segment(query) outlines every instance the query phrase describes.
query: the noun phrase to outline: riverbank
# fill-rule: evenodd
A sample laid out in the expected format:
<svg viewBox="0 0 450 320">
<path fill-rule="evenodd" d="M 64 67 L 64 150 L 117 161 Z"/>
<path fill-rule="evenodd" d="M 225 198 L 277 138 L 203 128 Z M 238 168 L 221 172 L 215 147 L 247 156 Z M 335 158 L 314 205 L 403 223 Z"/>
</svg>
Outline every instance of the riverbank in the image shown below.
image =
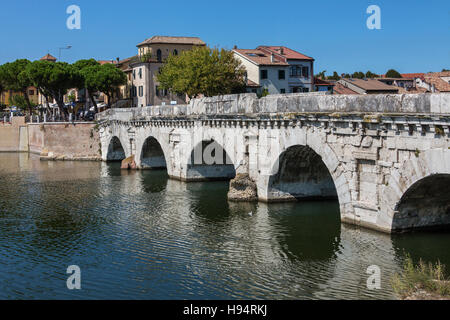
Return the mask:
<svg viewBox="0 0 450 320">
<path fill-rule="evenodd" d="M 96 123 L 95 122 L 49 123 L 25 123 L 25 117 L 13 117 L 11 123 L 0 123 L 0 152 L 28 152 L 40 155 L 42 160 L 50 161 L 55 160 L 101 161 L 101 154 L 100 141 Z"/>
<path fill-rule="evenodd" d="M 392 286 L 396 294 L 403 300 L 450 300 L 450 281 L 445 278 L 445 266 L 439 262 L 435 263 L 426 263 L 422 260 L 415 266 L 410 256 L 407 256 L 403 265 L 403 271 L 399 274 L 395 274 L 392 280 Z"/>
</svg>

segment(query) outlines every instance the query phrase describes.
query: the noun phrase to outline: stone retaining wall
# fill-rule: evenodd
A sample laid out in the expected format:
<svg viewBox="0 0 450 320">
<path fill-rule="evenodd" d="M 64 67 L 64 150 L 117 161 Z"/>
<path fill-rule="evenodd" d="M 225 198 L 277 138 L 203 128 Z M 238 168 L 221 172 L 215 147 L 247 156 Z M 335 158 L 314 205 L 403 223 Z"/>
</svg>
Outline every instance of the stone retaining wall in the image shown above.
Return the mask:
<svg viewBox="0 0 450 320">
<path fill-rule="evenodd" d="M 0 124 L 0 152 L 29 152 L 43 155 L 43 159 L 54 160 L 101 160 L 100 141 L 98 131 L 95 123 L 91 122 L 59 123 L 30 123 L 26 124 L 24 117 L 14 117 L 11 124 Z"/>
<path fill-rule="evenodd" d="M 45 123 L 28 124 L 29 142 L 29 151 L 33 153 L 41 154 L 44 159 L 53 160 L 101 160 L 99 135 L 94 123 L 79 122 L 79 123 Z"/>
</svg>

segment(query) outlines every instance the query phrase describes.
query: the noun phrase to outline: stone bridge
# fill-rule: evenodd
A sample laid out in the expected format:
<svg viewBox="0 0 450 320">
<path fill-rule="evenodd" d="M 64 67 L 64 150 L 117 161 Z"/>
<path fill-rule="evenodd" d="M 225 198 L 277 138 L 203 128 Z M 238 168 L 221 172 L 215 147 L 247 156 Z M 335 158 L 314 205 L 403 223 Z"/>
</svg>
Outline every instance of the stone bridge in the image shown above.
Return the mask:
<svg viewBox="0 0 450 320">
<path fill-rule="evenodd" d="M 232 95 L 192 100 L 189 105 L 159 106 L 128 109 L 111 109 L 97 116 L 101 143 L 102 159 L 106 161 L 120 160 L 133 155 L 137 169 L 165 168 L 171 178 L 186 181 L 225 179 L 244 176 L 254 183 L 258 199 L 265 202 L 325 198 L 334 198 L 339 201 L 341 221 L 385 232 L 403 231 L 418 228 L 430 228 L 450 226 L 450 94 L 364 95 L 334 95 L 309 93 L 302 94 L 272 95 L 259 99 L 253 94 Z"/>
</svg>

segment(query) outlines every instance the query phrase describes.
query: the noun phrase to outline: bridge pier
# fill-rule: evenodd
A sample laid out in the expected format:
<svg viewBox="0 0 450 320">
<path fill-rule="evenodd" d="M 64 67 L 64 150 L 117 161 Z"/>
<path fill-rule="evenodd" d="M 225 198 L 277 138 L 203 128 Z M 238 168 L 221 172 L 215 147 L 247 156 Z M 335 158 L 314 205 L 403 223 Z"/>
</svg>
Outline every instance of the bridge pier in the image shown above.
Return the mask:
<svg viewBox="0 0 450 320">
<path fill-rule="evenodd" d="M 337 199 L 340 209 L 341 221 L 385 232 L 394 232 L 413 229 L 450 225 L 450 94 L 412 95 L 338 96 L 308 94 L 271 96 L 259 99 L 250 94 L 194 99 L 189 106 L 162 106 L 109 111 L 99 116 L 102 157 L 106 160 L 114 160 L 134 154 L 137 168 L 166 168 L 169 177 L 182 181 L 229 180 L 236 176 L 248 177 L 255 182 L 258 199 L 263 202 L 294 201 L 313 199 Z"/>
</svg>

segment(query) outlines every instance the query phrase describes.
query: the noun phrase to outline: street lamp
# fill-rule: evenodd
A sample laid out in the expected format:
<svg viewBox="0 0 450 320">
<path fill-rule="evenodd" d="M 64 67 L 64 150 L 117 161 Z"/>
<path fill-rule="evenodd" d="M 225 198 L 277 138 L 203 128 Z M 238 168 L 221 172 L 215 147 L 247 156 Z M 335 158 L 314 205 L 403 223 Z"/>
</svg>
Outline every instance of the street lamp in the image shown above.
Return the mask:
<svg viewBox="0 0 450 320">
<path fill-rule="evenodd" d="M 61 59 L 61 50 L 70 49 L 73 47 L 70 45 L 69 45 L 65 47 L 60 47 L 59 50 L 59 57 L 58 61 L 62 60 Z"/>
</svg>

